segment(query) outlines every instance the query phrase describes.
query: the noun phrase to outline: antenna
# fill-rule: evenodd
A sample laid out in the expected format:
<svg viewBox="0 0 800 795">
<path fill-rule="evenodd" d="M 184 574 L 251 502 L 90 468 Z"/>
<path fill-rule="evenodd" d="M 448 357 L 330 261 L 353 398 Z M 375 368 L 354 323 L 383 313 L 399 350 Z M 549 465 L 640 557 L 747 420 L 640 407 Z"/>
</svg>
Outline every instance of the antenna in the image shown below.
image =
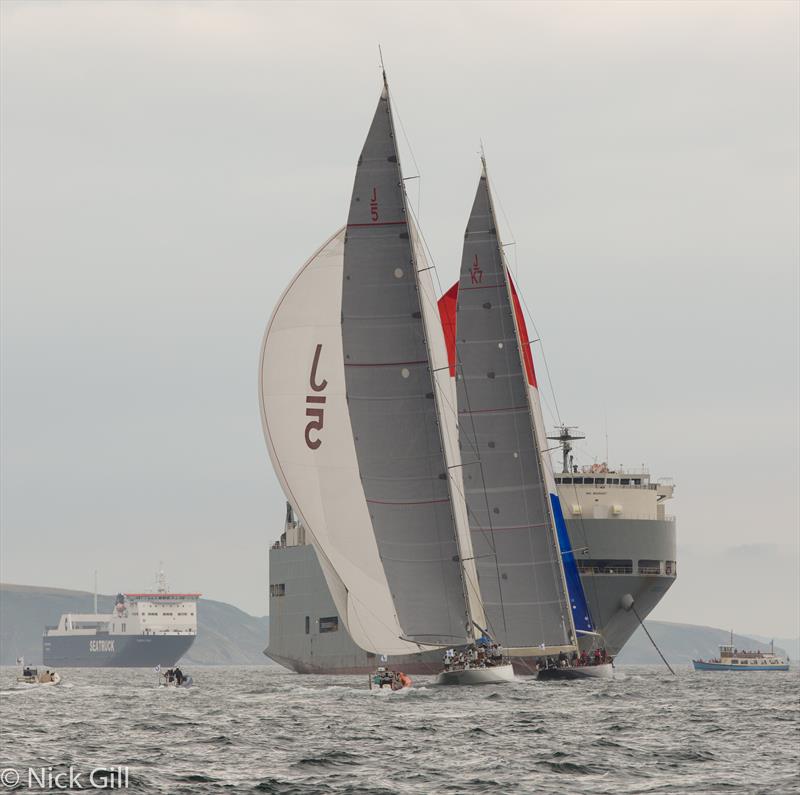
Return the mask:
<svg viewBox="0 0 800 795">
<path fill-rule="evenodd" d="M 382 51 L 381 46 L 382 45 L 378 44 L 379 55 L 380 65 L 384 86 L 388 90 L 388 86 Z"/>
<path fill-rule="evenodd" d="M 166 582 L 165 574 L 163 570 L 163 561 L 159 561 L 159 570 L 157 574 L 156 584 L 156 588 L 157 592 L 162 593 L 166 593 L 168 590 Z"/>
<path fill-rule="evenodd" d="M 563 425 L 559 426 L 555 426 L 559 431 L 559 436 L 548 436 L 548 440 L 554 440 L 559 442 L 562 449 L 562 473 L 570 473 L 569 465 L 570 457 L 569 455 L 573 448 L 571 442 L 576 440 L 585 439 L 585 436 L 573 435 L 570 431 L 577 430 L 578 426 L 572 426 Z"/>
</svg>

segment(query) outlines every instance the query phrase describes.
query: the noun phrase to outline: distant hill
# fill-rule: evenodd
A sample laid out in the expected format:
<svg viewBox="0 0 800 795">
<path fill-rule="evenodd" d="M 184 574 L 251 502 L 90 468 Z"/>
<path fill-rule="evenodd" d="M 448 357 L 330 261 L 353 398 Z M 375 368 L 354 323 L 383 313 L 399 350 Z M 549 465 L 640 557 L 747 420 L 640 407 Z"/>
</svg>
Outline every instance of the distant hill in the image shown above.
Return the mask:
<svg viewBox="0 0 800 795">
<path fill-rule="evenodd" d="M 56 624 L 63 613 L 87 613 L 93 611 L 93 594 L 83 591 L 5 584 L 0 584 L 0 665 L 13 665 L 19 655 L 34 664 L 41 663 L 42 644 L 41 637 L 44 626 Z M 268 664 L 272 662 L 261 653 L 268 643 L 268 617 L 254 617 L 229 604 L 202 598 L 198 602 L 198 638 L 181 661 L 187 664 Z M 98 607 L 101 612 L 112 612 L 115 597 L 111 595 L 98 595 Z"/>
<path fill-rule="evenodd" d="M 41 635 L 45 625 L 55 625 L 63 612 L 84 613 L 93 611 L 93 596 L 90 592 L 5 584 L 0 584 L 0 665 L 13 665 L 19 655 L 34 664 L 41 663 Z M 252 616 L 233 606 L 222 602 L 201 598 L 198 603 L 198 638 L 182 661 L 186 664 L 230 665 L 245 664 L 272 664 L 262 653 L 268 642 L 269 618 Z M 672 665 L 683 665 L 698 657 L 710 658 L 717 655 L 719 643 L 728 643 L 729 631 L 705 626 L 654 621 L 646 621 L 647 628 Z M 639 628 L 617 659 L 620 664 L 663 664 L 644 633 Z M 734 635 L 734 644 L 740 648 L 769 648 L 763 637 Z M 97 598 L 100 612 L 111 612 L 115 596 L 102 595 Z M 797 649 L 797 639 L 787 639 L 781 642 L 776 638 L 776 652 L 785 654 L 784 645 Z"/>
</svg>

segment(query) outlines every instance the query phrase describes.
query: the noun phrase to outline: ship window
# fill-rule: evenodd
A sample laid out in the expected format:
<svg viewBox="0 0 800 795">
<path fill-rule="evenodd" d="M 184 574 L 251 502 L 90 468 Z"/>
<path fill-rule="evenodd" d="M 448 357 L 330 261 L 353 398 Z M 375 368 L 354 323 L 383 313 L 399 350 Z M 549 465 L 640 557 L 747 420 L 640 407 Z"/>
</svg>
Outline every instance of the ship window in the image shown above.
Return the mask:
<svg viewBox="0 0 800 795">
<path fill-rule="evenodd" d="M 619 485 L 620 481 L 619 478 L 615 478 L 610 481 L 611 482 L 616 485 Z"/>
<path fill-rule="evenodd" d="M 556 484 L 561 484 L 562 482 L 562 478 L 558 477 L 556 477 L 555 480 Z"/>
<path fill-rule="evenodd" d="M 620 479 L 620 484 L 623 485 L 629 485 L 630 483 L 630 479 L 628 478 L 624 478 Z"/>
<path fill-rule="evenodd" d="M 305 620 L 305 634 L 309 634 L 310 632 L 310 617 L 306 615 Z"/>
<path fill-rule="evenodd" d="M 590 477 L 588 477 L 583 479 L 584 484 L 593 484 L 595 481 L 595 479 Z"/>
<path fill-rule="evenodd" d="M 639 561 L 638 570 L 639 574 L 661 574 L 661 562 L 658 560 L 643 559 Z"/>
<path fill-rule="evenodd" d="M 338 616 L 332 617 L 319 618 L 319 632 L 322 633 L 338 631 Z"/>
<path fill-rule="evenodd" d="M 633 481 L 634 485 L 641 485 L 641 479 L 639 478 L 634 478 Z"/>
<path fill-rule="evenodd" d="M 270 584 L 270 596 L 274 597 L 285 596 L 285 584 L 283 583 Z"/>
<path fill-rule="evenodd" d="M 631 574 L 633 570 L 632 560 L 618 559 L 601 559 L 579 558 L 577 563 L 580 573 L 603 574 Z"/>
<path fill-rule="evenodd" d="M 121 626 L 121 632 L 124 633 L 126 632 L 126 623 L 122 623 Z"/>
<path fill-rule="evenodd" d="M 604 485 L 607 479 L 603 478 L 596 478 L 595 480 L 595 484 L 598 485 Z"/>
<path fill-rule="evenodd" d="M 669 560 L 665 562 L 665 573 L 668 575 L 673 575 L 673 576 L 677 574 L 677 570 L 676 561 L 669 561 Z"/>
<path fill-rule="evenodd" d="M 577 477 L 572 480 L 573 485 L 574 484 L 583 484 L 584 481 L 582 477 Z"/>
</svg>

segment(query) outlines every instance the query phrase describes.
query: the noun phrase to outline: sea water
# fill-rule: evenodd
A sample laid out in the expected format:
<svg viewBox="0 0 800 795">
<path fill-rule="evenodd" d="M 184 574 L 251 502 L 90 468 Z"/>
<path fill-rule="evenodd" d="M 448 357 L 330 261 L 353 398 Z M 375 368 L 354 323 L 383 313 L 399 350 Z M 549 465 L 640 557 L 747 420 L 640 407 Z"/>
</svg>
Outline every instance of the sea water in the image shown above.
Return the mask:
<svg viewBox="0 0 800 795">
<path fill-rule="evenodd" d="M 676 677 L 657 667 L 619 667 L 615 679 L 540 683 L 528 678 L 513 684 L 471 687 L 435 687 L 429 677 L 415 677 L 415 688 L 397 693 L 369 690 L 367 676 L 301 676 L 276 667 L 185 667 L 195 684 L 189 689 L 157 688 L 157 673 L 136 669 L 62 669 L 63 684 L 55 687 L 16 686 L 12 668 L 0 671 L 1 762 L 6 785 L 19 775 L 18 791 L 46 791 L 35 780 L 28 790 L 29 770 L 79 774 L 85 791 L 89 773 L 97 768 L 122 769 L 126 775 L 99 779 L 130 793 L 374 793 L 711 793 L 797 793 L 800 746 L 800 673 L 702 673 L 680 668 Z"/>
</svg>

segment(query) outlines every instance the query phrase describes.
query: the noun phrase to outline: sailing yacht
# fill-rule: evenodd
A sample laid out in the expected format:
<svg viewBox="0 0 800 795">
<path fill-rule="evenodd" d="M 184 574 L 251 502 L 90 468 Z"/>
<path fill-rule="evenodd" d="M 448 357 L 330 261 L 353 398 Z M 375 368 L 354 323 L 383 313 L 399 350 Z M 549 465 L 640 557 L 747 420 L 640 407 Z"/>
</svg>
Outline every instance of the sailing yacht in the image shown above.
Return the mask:
<svg viewBox="0 0 800 795">
<path fill-rule="evenodd" d="M 486 619 L 491 632 L 511 656 L 551 660 L 556 655 L 562 666 L 579 659 L 577 634 L 596 636 L 568 536 L 548 452 L 538 388 L 524 317 L 499 239 L 497 221 L 483 154 L 480 178 L 464 238 L 460 278 L 448 294 L 451 308 L 455 301 L 455 323 L 447 324 L 451 368 L 455 376 L 463 475 L 472 544 Z M 592 666 L 591 675 L 611 675 L 611 662 Z"/>
<path fill-rule="evenodd" d="M 455 399 L 434 285 L 416 226 L 409 214 L 385 74 L 383 89 L 358 163 L 346 227 L 330 238 L 302 268 L 278 302 L 268 326 L 262 348 L 260 387 L 263 428 L 272 463 L 284 490 L 312 540 L 336 606 L 351 636 L 361 648 L 379 655 L 409 654 L 475 643 L 486 625 L 463 495 Z M 514 678 L 511 664 L 488 667 L 479 681 L 507 681 Z M 443 682 L 460 683 L 460 677 L 443 675 Z"/>
</svg>

